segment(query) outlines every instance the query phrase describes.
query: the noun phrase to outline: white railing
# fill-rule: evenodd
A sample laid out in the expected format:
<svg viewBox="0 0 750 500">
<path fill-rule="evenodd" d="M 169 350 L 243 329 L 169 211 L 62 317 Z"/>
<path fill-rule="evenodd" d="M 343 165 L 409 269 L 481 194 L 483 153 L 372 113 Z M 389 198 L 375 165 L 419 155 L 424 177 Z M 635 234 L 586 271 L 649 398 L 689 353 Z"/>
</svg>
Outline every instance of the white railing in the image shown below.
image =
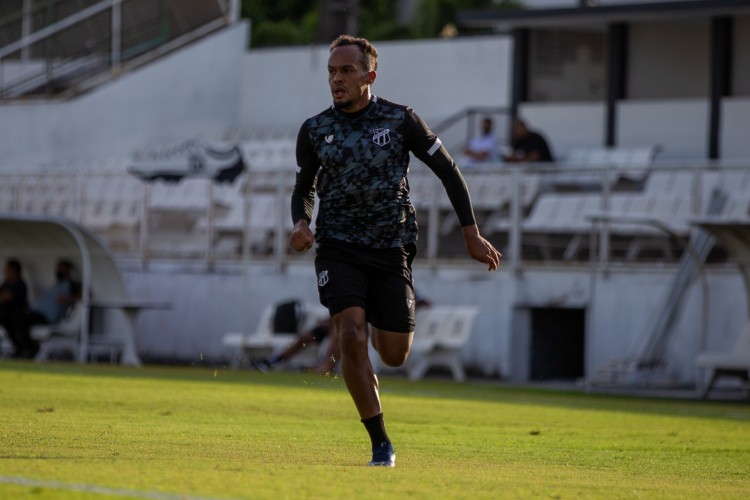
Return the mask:
<svg viewBox="0 0 750 500">
<path fill-rule="evenodd" d="M 715 163 L 673 164 L 661 163 L 624 177 L 615 169 L 604 167 L 579 168 L 550 166 L 509 167 L 496 165 L 464 169 L 464 176 L 471 192 L 480 230 L 504 252 L 504 265 L 515 271 L 534 265 L 595 265 L 605 269 L 613 264 L 676 263 L 692 233 L 691 219 L 704 217 L 714 189 L 727 195 L 720 212 L 711 216 L 743 220 L 750 219 L 750 162 L 739 164 Z M 204 179 L 187 179 L 175 184 L 146 183 L 126 174 L 81 173 L 0 174 L 0 212 L 44 214 L 72 219 L 100 234 L 118 256 L 150 259 L 180 259 L 203 260 L 211 267 L 216 260 L 249 258 L 271 261 L 280 269 L 290 259 L 311 258 L 291 252 L 286 241 L 293 227 L 288 206 L 295 173 L 287 171 L 247 172 L 231 185 L 220 185 Z M 429 264 L 466 259 L 455 214 L 438 179 L 422 165 L 415 165 L 410 174 L 411 192 L 421 230 L 418 259 Z M 576 173 L 585 180 L 576 191 L 571 180 Z"/>
<path fill-rule="evenodd" d="M 25 0 L 21 11 L 9 14 L 0 20 L 0 32 L 19 34 L 18 38 L 0 48 L 0 98 L 14 98 L 30 95 L 75 94 L 107 80 L 126 70 L 143 64 L 212 31 L 235 22 L 239 19 L 239 2 L 235 0 L 223 0 L 184 2 L 140 0 L 103 0 L 84 7 L 61 18 L 57 18 L 57 2 L 34 2 Z M 50 18 L 39 26 L 40 20 Z"/>
</svg>

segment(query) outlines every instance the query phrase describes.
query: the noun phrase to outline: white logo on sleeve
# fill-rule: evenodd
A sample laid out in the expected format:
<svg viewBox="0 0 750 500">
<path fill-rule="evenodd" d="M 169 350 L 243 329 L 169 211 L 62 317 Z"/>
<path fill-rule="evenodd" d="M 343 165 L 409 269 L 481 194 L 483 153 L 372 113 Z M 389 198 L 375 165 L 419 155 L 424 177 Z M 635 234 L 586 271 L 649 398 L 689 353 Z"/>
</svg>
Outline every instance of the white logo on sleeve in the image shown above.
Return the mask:
<svg viewBox="0 0 750 500">
<path fill-rule="evenodd" d="M 332 143 L 334 137 L 332 133 L 331 135 L 326 135 L 324 139 L 325 139 L 326 143 L 331 144 L 331 141 Z"/>
<path fill-rule="evenodd" d="M 325 270 L 319 273 L 318 278 L 318 285 L 319 287 L 323 287 L 327 284 L 329 280 L 328 272 L 329 271 Z"/>
<path fill-rule="evenodd" d="M 377 128 L 372 130 L 373 136 L 373 142 L 380 146 L 384 146 L 390 142 L 390 129 L 386 128 Z"/>
</svg>

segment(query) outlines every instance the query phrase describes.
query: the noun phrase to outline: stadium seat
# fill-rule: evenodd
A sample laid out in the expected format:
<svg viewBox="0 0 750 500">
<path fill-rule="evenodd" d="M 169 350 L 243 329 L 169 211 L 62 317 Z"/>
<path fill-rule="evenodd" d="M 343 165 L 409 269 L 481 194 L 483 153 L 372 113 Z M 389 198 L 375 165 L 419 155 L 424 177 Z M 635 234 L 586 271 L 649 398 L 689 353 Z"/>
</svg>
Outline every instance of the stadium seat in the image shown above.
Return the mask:
<svg viewBox="0 0 750 500">
<path fill-rule="evenodd" d="M 745 385 L 745 389 L 750 395 L 750 323 L 747 323 L 745 327 L 737 339 L 731 351 L 725 352 L 703 352 L 696 359 L 696 366 L 700 369 L 709 371 L 709 380 L 703 387 L 701 393 L 701 397 L 705 399 L 714 386 L 717 380 L 724 377 L 733 377 L 741 379 Z"/>
<path fill-rule="evenodd" d="M 472 332 L 475 317 L 479 312 L 478 308 L 467 306 L 431 306 L 420 311 L 413 342 L 411 356 L 406 366 L 408 377 L 412 380 L 417 380 L 423 377 L 430 368 L 437 367 L 449 368 L 455 381 L 463 381 L 466 377 L 460 355 Z"/>
<path fill-rule="evenodd" d="M 282 350 L 294 342 L 298 334 L 310 328 L 322 318 L 328 315 L 327 310 L 316 304 L 302 304 L 301 319 L 296 331 L 290 332 L 274 331 L 273 320 L 278 304 L 269 304 L 262 311 L 257 325 L 254 331 L 246 333 L 240 332 L 229 332 L 222 337 L 222 345 L 233 352 L 230 362 L 231 368 L 238 368 L 245 361 L 255 357 L 265 357 Z M 317 357 L 316 350 L 308 349 L 313 352 L 312 356 Z M 297 358 L 295 362 L 299 362 L 301 358 Z"/>
<path fill-rule="evenodd" d="M 81 304 L 77 303 L 60 322 L 52 325 L 34 325 L 30 330 L 30 337 L 40 343 L 40 348 L 34 360 L 38 362 L 47 360 L 53 352 L 68 352 L 74 360 L 77 357 L 81 343 L 81 337 L 82 317 L 84 313 L 84 309 Z M 100 355 L 104 354 L 109 357 L 110 362 L 115 362 L 124 349 L 124 339 L 110 335 L 98 334 L 88 334 L 87 339 L 87 349 L 88 355 L 91 360 Z"/>
<path fill-rule="evenodd" d="M 7 333 L 4 328 L 0 325 L 0 359 L 4 359 L 14 352 L 14 347 Z"/>
</svg>

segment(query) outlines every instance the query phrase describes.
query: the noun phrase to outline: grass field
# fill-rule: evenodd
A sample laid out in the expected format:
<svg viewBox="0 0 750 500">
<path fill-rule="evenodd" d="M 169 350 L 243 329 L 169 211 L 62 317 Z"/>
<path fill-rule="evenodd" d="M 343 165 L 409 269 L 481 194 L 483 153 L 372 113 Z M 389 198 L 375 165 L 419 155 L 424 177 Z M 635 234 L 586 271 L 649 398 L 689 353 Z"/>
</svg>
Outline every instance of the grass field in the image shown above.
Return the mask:
<svg viewBox="0 0 750 500">
<path fill-rule="evenodd" d="M 265 374 L 196 368 L 83 366 L 71 364 L 37 364 L 0 361 L 0 498 L 368 498 L 750 498 L 750 404 L 643 399 L 503 387 L 497 384 L 426 381 L 415 383 L 395 377 L 381 379 L 381 390 L 388 429 L 397 451 L 397 468 L 368 468 L 369 442 L 341 379 L 289 373 Z"/>
</svg>

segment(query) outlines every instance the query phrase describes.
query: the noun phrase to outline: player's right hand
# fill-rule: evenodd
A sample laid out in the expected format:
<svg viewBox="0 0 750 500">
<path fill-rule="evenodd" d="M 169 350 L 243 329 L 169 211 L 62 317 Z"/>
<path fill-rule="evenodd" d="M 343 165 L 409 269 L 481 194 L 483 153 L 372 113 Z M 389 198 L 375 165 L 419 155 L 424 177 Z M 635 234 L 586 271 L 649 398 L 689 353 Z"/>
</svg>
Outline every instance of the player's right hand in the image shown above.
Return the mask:
<svg viewBox="0 0 750 500">
<path fill-rule="evenodd" d="M 470 256 L 477 261 L 488 265 L 488 271 L 493 271 L 498 269 L 502 255 L 491 243 L 481 236 L 476 225 L 463 227 L 462 230 L 466 248 Z"/>
<path fill-rule="evenodd" d="M 308 226 L 307 221 L 303 220 L 299 220 L 295 225 L 290 237 L 290 245 L 296 252 L 303 252 L 309 250 L 312 246 L 314 242 L 314 235 Z"/>
</svg>

